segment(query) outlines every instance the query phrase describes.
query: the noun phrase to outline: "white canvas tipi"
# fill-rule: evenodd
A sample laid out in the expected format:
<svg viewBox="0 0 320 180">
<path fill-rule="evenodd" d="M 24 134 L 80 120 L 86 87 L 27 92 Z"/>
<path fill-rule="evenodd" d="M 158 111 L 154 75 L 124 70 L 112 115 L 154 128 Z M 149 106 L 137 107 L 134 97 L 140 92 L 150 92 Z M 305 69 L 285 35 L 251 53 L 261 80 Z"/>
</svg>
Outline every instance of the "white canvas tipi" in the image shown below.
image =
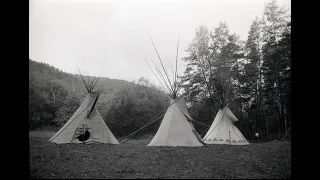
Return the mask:
<svg viewBox="0 0 320 180">
<path fill-rule="evenodd" d="M 238 121 L 238 120 L 229 108 L 227 106 L 219 110 L 210 128 L 206 134 L 203 139 L 205 143 L 210 144 L 219 144 L 238 145 L 248 145 L 249 143 L 240 131 L 234 124 L 234 122 Z"/>
<path fill-rule="evenodd" d="M 191 121 L 192 119 L 188 113 L 184 97 L 182 96 L 175 99 L 171 99 L 171 104 L 166 112 L 159 128 L 156 134 L 152 140 L 147 146 L 204 146 L 205 144 L 201 138 L 196 131 Z"/>
<path fill-rule="evenodd" d="M 163 73 L 161 73 L 159 68 L 155 65 L 159 76 L 162 80 L 162 83 L 159 79 L 156 74 L 152 71 L 157 78 L 161 84 L 163 88 L 171 98 L 171 102 L 166 112 L 158 130 L 156 134 L 148 146 L 204 146 L 205 144 L 201 138 L 196 131 L 191 121 L 192 119 L 188 113 L 185 101 L 184 96 L 176 97 L 179 90 L 179 84 L 182 82 L 177 82 L 177 76 L 178 78 L 177 69 L 178 45 L 177 45 L 176 68 L 175 74 L 172 74 L 174 78 L 172 84 L 170 80 L 167 72 L 162 63 L 161 59 L 153 42 L 150 36 L 149 36 L 155 50 L 157 54 L 162 67 Z M 153 69 L 147 63 L 151 70 Z"/>
<path fill-rule="evenodd" d="M 80 106 L 70 119 L 67 122 L 49 141 L 50 142 L 59 144 L 66 143 L 87 143 L 85 144 L 94 143 L 100 143 L 119 144 L 119 143 L 105 123 L 95 106 L 101 92 L 98 91 L 92 92 L 94 86 L 98 81 L 86 84 L 83 78 L 82 79 L 85 84 L 88 93 Z"/>
</svg>

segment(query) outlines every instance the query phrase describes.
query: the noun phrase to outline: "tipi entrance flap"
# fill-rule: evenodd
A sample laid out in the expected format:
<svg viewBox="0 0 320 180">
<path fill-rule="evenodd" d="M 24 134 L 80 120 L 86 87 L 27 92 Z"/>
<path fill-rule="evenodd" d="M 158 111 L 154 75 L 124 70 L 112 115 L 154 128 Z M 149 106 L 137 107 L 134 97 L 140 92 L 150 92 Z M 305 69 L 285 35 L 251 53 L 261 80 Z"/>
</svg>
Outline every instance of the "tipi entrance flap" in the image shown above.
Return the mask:
<svg viewBox="0 0 320 180">
<path fill-rule="evenodd" d="M 91 129 L 89 125 L 89 124 L 86 119 L 83 119 L 81 123 L 80 121 L 78 124 L 78 126 L 75 131 L 73 136 L 72 141 L 74 141 L 76 139 L 82 142 L 88 141 L 91 137 Z"/>
<path fill-rule="evenodd" d="M 98 99 L 98 96 L 99 92 L 92 92 L 94 93 L 90 93 L 89 96 L 89 102 L 90 102 L 87 108 L 87 117 L 89 117 L 93 110 Z"/>
<path fill-rule="evenodd" d="M 239 120 L 236 118 L 236 117 L 229 108 L 230 107 L 225 106 L 227 107 L 224 107 L 224 111 L 227 116 L 229 117 L 232 122 L 235 122 Z"/>
</svg>

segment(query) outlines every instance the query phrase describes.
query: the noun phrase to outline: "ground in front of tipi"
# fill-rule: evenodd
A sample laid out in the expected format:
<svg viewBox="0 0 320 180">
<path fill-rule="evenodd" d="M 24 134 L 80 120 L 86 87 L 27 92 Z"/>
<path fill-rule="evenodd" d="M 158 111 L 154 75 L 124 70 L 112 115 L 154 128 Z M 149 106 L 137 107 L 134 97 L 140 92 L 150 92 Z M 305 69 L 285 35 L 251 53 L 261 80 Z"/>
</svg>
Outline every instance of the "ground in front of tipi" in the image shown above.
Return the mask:
<svg viewBox="0 0 320 180">
<path fill-rule="evenodd" d="M 101 144 L 91 144 L 87 145 L 79 144 L 54 144 L 47 141 L 55 133 L 45 132 L 30 132 L 30 178 L 114 178 L 118 179 L 129 178 L 227 178 L 291 178 L 291 141 L 272 141 L 265 143 L 252 143 L 246 146 L 212 145 L 208 145 L 208 147 L 148 147 L 147 144 L 151 141 L 152 137 L 140 140 L 130 140 L 126 143 L 117 145 Z"/>
</svg>

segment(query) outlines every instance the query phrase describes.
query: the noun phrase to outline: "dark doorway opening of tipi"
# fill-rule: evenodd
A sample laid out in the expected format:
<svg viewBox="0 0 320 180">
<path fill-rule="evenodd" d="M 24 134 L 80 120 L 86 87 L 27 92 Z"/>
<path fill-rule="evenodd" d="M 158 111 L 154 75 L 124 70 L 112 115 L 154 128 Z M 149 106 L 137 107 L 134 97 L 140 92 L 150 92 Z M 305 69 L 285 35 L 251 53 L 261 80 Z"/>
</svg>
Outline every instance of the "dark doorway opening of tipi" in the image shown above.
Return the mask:
<svg viewBox="0 0 320 180">
<path fill-rule="evenodd" d="M 84 134 L 82 134 L 76 138 L 78 139 L 78 140 L 82 142 L 88 140 L 90 137 L 90 132 L 86 130 Z"/>
</svg>

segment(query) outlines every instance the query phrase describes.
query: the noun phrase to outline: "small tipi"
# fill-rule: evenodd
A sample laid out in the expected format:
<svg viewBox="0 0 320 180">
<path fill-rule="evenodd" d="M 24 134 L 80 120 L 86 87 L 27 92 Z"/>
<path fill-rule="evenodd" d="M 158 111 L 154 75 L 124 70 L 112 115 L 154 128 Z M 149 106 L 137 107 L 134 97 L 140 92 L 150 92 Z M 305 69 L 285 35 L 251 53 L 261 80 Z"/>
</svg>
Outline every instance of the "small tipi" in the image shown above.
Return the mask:
<svg viewBox="0 0 320 180">
<path fill-rule="evenodd" d="M 203 139 L 205 143 L 210 144 L 219 144 L 238 145 L 249 145 L 249 143 L 240 131 L 234 124 L 234 122 L 238 121 L 238 120 L 229 108 L 228 106 L 225 107 L 219 110 L 210 128 L 206 134 Z"/>
<path fill-rule="evenodd" d="M 206 145 L 196 131 L 191 121 L 192 119 L 188 113 L 184 96 L 177 97 L 177 93 L 179 90 L 179 83 L 177 83 L 177 68 L 174 77 L 174 82 L 172 86 L 166 70 L 163 65 L 159 55 L 150 36 L 154 48 L 159 58 L 164 73 L 162 74 L 157 66 L 154 64 L 157 70 L 158 74 L 162 79 L 162 83 L 159 79 L 156 74 L 152 71 L 157 78 L 164 89 L 170 97 L 171 101 L 158 130 L 156 134 L 148 145 L 149 146 L 195 146 L 204 146 Z M 147 63 L 151 70 L 153 69 Z M 177 54 L 178 52 L 178 46 L 177 48 Z M 177 66 L 177 61 L 175 65 Z"/>
<path fill-rule="evenodd" d="M 100 143 L 119 144 L 119 143 L 105 123 L 95 106 L 98 99 L 102 91 L 93 91 L 94 87 L 98 81 L 98 80 L 86 83 L 80 72 L 80 75 L 84 83 L 88 93 L 80 106 L 73 115 L 67 122 L 49 141 L 50 142 L 59 144 L 66 143 L 84 143 L 88 144 L 91 143 Z"/>
</svg>

